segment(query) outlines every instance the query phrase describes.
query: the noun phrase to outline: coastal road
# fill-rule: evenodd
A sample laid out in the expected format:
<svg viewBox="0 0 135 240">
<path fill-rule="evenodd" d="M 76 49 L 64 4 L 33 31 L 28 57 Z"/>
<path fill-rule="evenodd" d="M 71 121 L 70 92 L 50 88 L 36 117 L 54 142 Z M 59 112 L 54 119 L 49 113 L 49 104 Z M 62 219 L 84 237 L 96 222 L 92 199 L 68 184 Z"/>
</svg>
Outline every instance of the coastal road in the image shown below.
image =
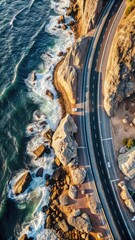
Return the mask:
<svg viewBox="0 0 135 240">
<path fill-rule="evenodd" d="M 104 113 L 102 99 L 102 85 L 100 82 L 102 78 L 102 74 L 101 70 L 106 68 L 106 63 L 103 58 L 103 52 L 100 53 L 100 49 L 103 44 L 104 46 L 104 50 L 107 44 L 109 34 L 110 36 L 110 31 L 115 32 L 123 13 L 125 8 L 125 1 L 115 1 L 114 5 L 113 5 L 109 14 L 105 20 L 105 22 L 97 42 L 94 50 L 94 43 L 92 50 L 91 45 L 86 59 L 86 64 L 84 70 L 83 79 L 83 83 L 82 100 L 84 103 L 84 117 L 82 120 L 83 130 L 85 142 L 88 149 L 94 176 L 97 186 L 98 191 L 106 216 L 114 237 L 114 239 L 121 239 L 123 240 L 134 239 L 132 232 L 130 231 L 126 221 L 120 209 L 121 207 L 118 202 L 115 195 L 113 184 L 119 180 L 117 175 L 114 171 L 110 170 L 111 166 L 110 162 L 107 163 L 106 161 L 112 155 L 113 149 L 110 149 L 114 145 L 110 144 L 109 150 L 107 147 L 109 141 L 112 141 L 112 138 L 110 134 L 111 130 L 109 124 L 106 124 L 107 118 Z M 111 40 L 109 45 L 108 43 L 108 53 L 111 46 Z M 96 41 L 96 36 L 94 36 L 94 41 Z M 104 154 L 109 154 L 108 158 Z M 102 124 L 103 119 L 104 119 L 104 124 Z M 94 52 L 92 57 L 92 51 Z M 100 126 L 102 125 L 102 129 Z"/>
</svg>

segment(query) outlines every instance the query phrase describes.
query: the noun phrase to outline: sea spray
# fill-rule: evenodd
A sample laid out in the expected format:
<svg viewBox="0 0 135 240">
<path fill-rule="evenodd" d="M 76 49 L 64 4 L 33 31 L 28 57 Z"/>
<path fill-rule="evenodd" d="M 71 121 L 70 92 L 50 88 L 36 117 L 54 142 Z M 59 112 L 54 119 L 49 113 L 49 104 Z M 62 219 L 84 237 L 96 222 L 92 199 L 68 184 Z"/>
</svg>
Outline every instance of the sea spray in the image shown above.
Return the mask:
<svg viewBox="0 0 135 240">
<path fill-rule="evenodd" d="M 25 81 L 27 87 L 29 91 L 29 97 L 31 100 L 39 105 L 39 109 L 33 113 L 33 121 L 27 126 L 26 131 L 26 136 L 30 138 L 30 139 L 27 145 L 27 153 L 31 158 L 31 162 L 36 170 L 31 171 L 32 179 L 31 183 L 26 190 L 22 193 L 16 196 L 14 192 L 14 185 L 24 171 L 22 173 L 18 173 L 10 182 L 8 188 L 8 197 L 12 199 L 21 205 L 26 204 L 31 201 L 35 197 L 40 199 L 32 215 L 31 221 L 26 222 L 22 226 L 21 233 L 18 235 L 20 236 L 26 233 L 28 237 L 32 237 L 37 240 L 48 239 L 53 240 L 57 239 L 56 235 L 50 230 L 44 229 L 46 216 L 43 212 L 43 207 L 49 205 L 49 187 L 45 187 L 45 174 L 49 174 L 51 176 L 53 173 L 54 152 L 52 148 L 49 154 L 44 153 L 44 155 L 37 159 L 33 153 L 34 149 L 43 144 L 45 146 L 49 146 L 49 142 L 44 138 L 44 133 L 50 129 L 55 131 L 57 127 L 62 116 L 62 111 L 59 102 L 58 98 L 57 93 L 53 85 L 53 75 L 54 69 L 56 65 L 63 57 L 66 53 L 68 48 L 73 44 L 74 40 L 74 35 L 69 26 L 66 30 L 62 30 L 62 24 L 57 22 L 61 14 L 65 16 L 65 24 L 67 24 L 74 19 L 66 16 L 66 9 L 70 4 L 70 0 L 64 1 L 62 0 L 58 2 L 51 1 L 51 7 L 55 13 L 57 13 L 56 17 L 50 15 L 50 20 L 45 29 L 46 32 L 51 35 L 55 38 L 54 45 L 51 47 L 49 46 L 47 51 L 41 56 L 44 61 L 44 65 L 39 67 L 42 68 L 36 73 L 33 80 L 33 73 L 29 74 L 28 78 Z M 44 169 L 43 174 L 40 178 L 36 174 L 38 170 L 40 166 Z M 47 89 L 53 94 L 53 99 L 50 99 L 46 94 Z M 62 54 L 58 53 L 62 52 Z"/>
</svg>

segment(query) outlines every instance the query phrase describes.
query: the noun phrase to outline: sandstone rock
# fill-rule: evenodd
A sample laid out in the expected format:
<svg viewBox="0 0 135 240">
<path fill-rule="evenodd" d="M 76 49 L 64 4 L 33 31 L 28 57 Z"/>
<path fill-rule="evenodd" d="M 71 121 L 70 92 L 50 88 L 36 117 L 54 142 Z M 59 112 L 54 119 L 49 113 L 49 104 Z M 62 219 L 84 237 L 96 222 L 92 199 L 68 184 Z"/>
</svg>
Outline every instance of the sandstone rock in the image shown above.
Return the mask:
<svg viewBox="0 0 135 240">
<path fill-rule="evenodd" d="M 69 185 L 71 181 L 69 176 L 67 174 L 66 176 L 66 183 Z"/>
<path fill-rule="evenodd" d="M 43 154 L 45 150 L 45 146 L 43 144 L 41 145 L 36 149 L 32 152 L 36 155 L 37 159 L 38 158 Z"/>
<path fill-rule="evenodd" d="M 48 130 L 44 133 L 44 137 L 49 140 L 51 140 L 54 132 L 50 129 Z"/>
<path fill-rule="evenodd" d="M 124 154 L 120 154 L 118 157 L 118 161 L 119 167 L 123 174 L 129 178 L 130 179 L 132 179 L 135 175 L 135 147 L 132 148 Z"/>
<path fill-rule="evenodd" d="M 58 221 L 58 224 L 60 228 L 61 228 L 63 232 L 67 232 L 69 229 L 68 225 L 65 219 L 61 220 L 63 221 Z"/>
<path fill-rule="evenodd" d="M 42 177 L 43 175 L 44 169 L 42 167 L 38 169 L 36 173 L 36 177 Z"/>
<path fill-rule="evenodd" d="M 129 210 L 130 212 L 135 213 L 135 204 L 131 196 L 128 191 L 124 181 L 120 181 L 122 182 L 118 183 L 118 185 L 121 189 L 121 191 L 120 195 L 122 199 L 123 199 L 126 206 Z"/>
<path fill-rule="evenodd" d="M 28 238 L 26 234 L 25 234 L 18 240 L 28 240 Z"/>
<path fill-rule="evenodd" d="M 32 180 L 31 173 L 28 171 L 22 174 L 22 175 L 17 181 L 14 186 L 14 193 L 17 195 L 24 192 L 28 187 Z"/>
<path fill-rule="evenodd" d="M 63 24 L 62 27 L 63 30 L 66 30 L 67 29 L 67 25 L 65 24 Z"/>
<path fill-rule="evenodd" d="M 98 204 L 95 198 L 96 197 L 91 196 L 87 204 L 87 205 L 90 210 L 92 214 L 97 214 L 99 211 Z"/>
<path fill-rule="evenodd" d="M 77 187 L 76 186 L 70 185 L 68 192 L 68 194 L 71 199 L 75 199 L 77 196 Z"/>
<path fill-rule="evenodd" d="M 79 209 L 74 209 L 72 213 L 73 216 L 76 217 L 80 216 L 81 214 L 81 210 Z"/>
<path fill-rule="evenodd" d="M 56 55 L 60 57 L 64 55 L 64 53 L 62 51 L 58 53 L 58 54 Z"/>
<path fill-rule="evenodd" d="M 131 14 L 130 14 L 122 19 L 118 27 L 113 41 L 111 50 L 107 67 L 104 88 L 104 107 L 108 115 L 108 116 L 112 116 L 115 112 L 116 111 L 119 104 L 121 102 L 126 98 L 132 95 L 135 91 L 135 73 L 134 75 L 135 67 L 135 42 L 134 38 L 135 20 L 135 9 L 134 9 Z"/>
<path fill-rule="evenodd" d="M 71 226 L 75 227 L 78 231 L 88 233 L 90 232 L 92 228 L 91 225 L 89 217 L 88 220 L 87 220 L 81 216 L 75 217 L 71 214 L 68 218 L 68 222 Z"/>
<path fill-rule="evenodd" d="M 63 15 L 61 16 L 60 16 L 58 20 L 58 24 L 63 23 L 65 23 L 65 19 Z"/>
<path fill-rule="evenodd" d="M 72 181 L 73 179 L 73 184 L 78 185 L 83 183 L 85 179 L 86 175 L 86 170 L 83 168 L 77 168 L 73 170 L 71 170 Z"/>
<path fill-rule="evenodd" d="M 68 205 L 69 201 L 68 196 L 66 195 L 62 195 L 59 197 L 60 205 L 64 206 Z"/>
<path fill-rule="evenodd" d="M 77 2 L 79 6 L 79 20 L 80 22 L 79 29 L 80 27 L 79 31 L 81 34 L 82 35 L 86 35 L 89 31 L 93 29 L 95 25 L 99 15 L 102 9 L 103 5 L 103 0 L 77 0 Z"/>
<path fill-rule="evenodd" d="M 89 37 L 85 37 L 77 40 L 77 42 L 72 46 L 70 50 L 67 54 L 63 62 L 59 68 L 57 72 L 57 80 L 58 84 L 65 92 L 67 96 L 67 97 L 71 104 L 75 104 L 76 102 L 76 97 L 77 87 L 78 77 L 81 78 L 81 69 L 82 69 L 86 51 L 89 39 Z"/>
<path fill-rule="evenodd" d="M 53 146 L 55 153 L 58 158 L 63 165 L 67 165 L 71 160 L 77 156 L 77 149 L 78 145 L 73 136 L 73 133 L 77 132 L 77 127 L 72 117 L 68 114 L 61 120 L 61 121 L 56 131 L 53 136 L 52 146 Z"/>
<path fill-rule="evenodd" d="M 53 93 L 52 93 L 48 90 L 46 90 L 46 94 L 50 99 L 54 99 L 54 97 Z"/>
<path fill-rule="evenodd" d="M 61 164 L 60 160 L 56 157 L 55 157 L 54 161 L 57 166 L 59 167 Z"/>
</svg>

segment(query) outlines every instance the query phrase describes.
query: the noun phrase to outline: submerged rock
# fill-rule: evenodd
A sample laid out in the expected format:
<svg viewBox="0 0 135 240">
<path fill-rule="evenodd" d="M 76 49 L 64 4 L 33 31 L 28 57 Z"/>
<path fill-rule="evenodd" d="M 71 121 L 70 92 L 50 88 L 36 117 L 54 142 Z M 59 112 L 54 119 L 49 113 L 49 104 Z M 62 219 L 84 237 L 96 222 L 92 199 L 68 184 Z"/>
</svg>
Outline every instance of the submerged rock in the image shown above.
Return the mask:
<svg viewBox="0 0 135 240">
<path fill-rule="evenodd" d="M 36 177 L 42 177 L 43 176 L 44 168 L 43 169 L 42 167 L 38 169 L 36 173 Z"/>
<path fill-rule="evenodd" d="M 52 146 L 53 146 L 55 153 L 58 158 L 63 165 L 67 165 L 71 160 L 77 156 L 77 149 L 78 145 L 73 136 L 73 133 L 77 132 L 77 127 L 72 117 L 68 114 L 61 120 L 61 121 L 56 131 L 53 136 Z"/>
<path fill-rule="evenodd" d="M 18 180 L 15 184 L 14 187 L 14 191 L 15 195 L 17 195 L 24 192 L 28 187 L 32 180 L 31 173 L 28 171 L 24 173 Z"/>
</svg>

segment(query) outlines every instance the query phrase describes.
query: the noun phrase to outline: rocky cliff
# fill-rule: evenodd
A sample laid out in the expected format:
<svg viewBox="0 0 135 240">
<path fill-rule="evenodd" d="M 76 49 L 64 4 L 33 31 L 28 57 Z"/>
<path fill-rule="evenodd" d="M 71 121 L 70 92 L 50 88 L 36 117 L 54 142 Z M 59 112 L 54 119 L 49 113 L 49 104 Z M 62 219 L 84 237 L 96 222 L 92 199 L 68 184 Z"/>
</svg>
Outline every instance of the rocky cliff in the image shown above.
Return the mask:
<svg viewBox="0 0 135 240">
<path fill-rule="evenodd" d="M 79 7 L 78 16 L 79 22 L 78 32 L 79 30 L 80 35 L 85 35 L 91 30 L 95 27 L 95 24 L 102 9 L 103 4 L 103 0 L 77 0 L 77 3 Z"/>
<path fill-rule="evenodd" d="M 76 95 L 78 84 L 79 78 L 81 78 L 82 74 L 82 69 L 86 53 L 86 50 L 88 45 L 89 37 L 82 37 L 84 38 L 79 38 L 75 44 L 71 47 L 64 60 L 60 66 L 57 71 L 57 79 L 56 88 L 61 92 L 63 97 L 66 102 L 67 105 L 69 101 L 71 104 L 75 104 L 76 102 Z"/>
<path fill-rule="evenodd" d="M 122 171 L 124 175 L 128 177 L 130 179 L 132 179 L 135 175 L 135 147 L 133 147 L 133 148 L 124 154 L 120 154 L 118 158 L 118 162 L 120 170 Z"/>
<path fill-rule="evenodd" d="M 119 25 L 114 38 L 111 51 L 110 53 L 105 80 L 104 91 L 104 106 L 108 116 L 112 116 L 116 110 L 120 102 L 124 99 L 128 97 L 135 92 L 135 9 L 128 14 L 129 15 L 125 14 Z"/>
</svg>

